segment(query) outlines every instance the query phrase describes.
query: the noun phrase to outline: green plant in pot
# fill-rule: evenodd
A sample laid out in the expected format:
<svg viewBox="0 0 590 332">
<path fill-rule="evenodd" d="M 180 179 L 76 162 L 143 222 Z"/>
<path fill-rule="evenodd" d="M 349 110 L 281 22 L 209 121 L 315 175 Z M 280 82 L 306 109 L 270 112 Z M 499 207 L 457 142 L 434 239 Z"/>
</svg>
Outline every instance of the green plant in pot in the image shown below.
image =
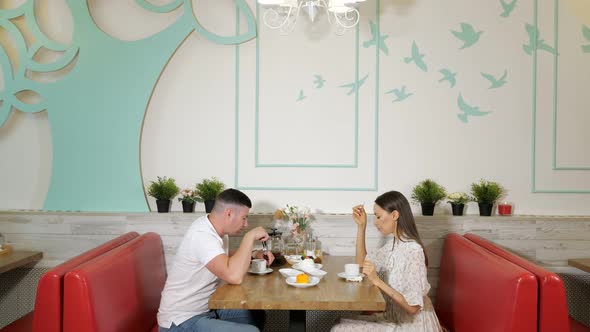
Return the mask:
<svg viewBox="0 0 590 332">
<path fill-rule="evenodd" d="M 222 192 L 225 188 L 225 184 L 215 177 L 211 177 L 213 178 L 205 179 L 196 185 L 196 193 L 199 197 L 199 201 L 203 201 L 205 205 L 206 213 L 210 213 L 214 205 L 215 200 L 218 194 Z"/>
<path fill-rule="evenodd" d="M 492 211 L 494 203 L 503 195 L 504 191 L 503 187 L 496 182 L 495 182 L 482 179 L 478 182 L 471 184 L 471 193 L 474 201 L 478 202 L 480 216 L 491 216 Z"/>
<path fill-rule="evenodd" d="M 452 193 L 447 196 L 448 200 L 448 203 L 450 203 L 452 207 L 452 214 L 456 216 L 460 216 L 463 215 L 464 208 L 466 203 L 471 200 L 470 199 L 469 197 L 466 193 L 462 192 L 456 192 Z"/>
<path fill-rule="evenodd" d="M 156 201 L 158 212 L 165 213 L 170 211 L 171 200 L 179 193 L 179 189 L 175 182 L 174 178 L 161 177 L 157 176 L 157 181 L 151 181 L 148 187 L 148 194 L 156 199 Z"/>
<path fill-rule="evenodd" d="M 412 189 L 412 193 L 411 197 L 413 201 L 420 204 L 422 209 L 422 215 L 427 216 L 433 215 L 435 206 L 438 201 L 446 197 L 447 195 L 444 187 L 440 185 L 431 179 L 426 179 L 418 184 Z"/>
</svg>

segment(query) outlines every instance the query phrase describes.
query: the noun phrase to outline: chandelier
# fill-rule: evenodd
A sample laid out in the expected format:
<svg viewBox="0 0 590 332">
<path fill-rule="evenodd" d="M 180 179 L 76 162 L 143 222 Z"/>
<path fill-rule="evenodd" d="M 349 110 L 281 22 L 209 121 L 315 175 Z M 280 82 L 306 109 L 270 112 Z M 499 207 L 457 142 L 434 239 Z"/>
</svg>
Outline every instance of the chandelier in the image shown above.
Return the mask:
<svg viewBox="0 0 590 332">
<path fill-rule="evenodd" d="M 278 29 L 285 34 L 293 31 L 298 19 L 301 10 L 307 13 L 309 20 L 313 23 L 320 12 L 325 11 L 329 21 L 336 29 L 336 34 L 342 34 L 348 29 L 358 25 L 360 14 L 357 8 L 359 3 L 366 1 L 364 0 L 257 0 L 259 4 L 266 7 L 262 17 L 263 24 L 272 29 Z"/>
</svg>

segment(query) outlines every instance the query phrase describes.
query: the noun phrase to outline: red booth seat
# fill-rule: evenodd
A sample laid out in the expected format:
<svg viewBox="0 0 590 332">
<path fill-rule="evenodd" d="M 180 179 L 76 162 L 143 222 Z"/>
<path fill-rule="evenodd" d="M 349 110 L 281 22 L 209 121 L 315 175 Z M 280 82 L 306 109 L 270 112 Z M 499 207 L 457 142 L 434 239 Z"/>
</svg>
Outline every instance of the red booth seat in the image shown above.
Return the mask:
<svg viewBox="0 0 590 332">
<path fill-rule="evenodd" d="M 537 330 L 537 290 L 536 279 L 532 273 L 489 252 L 462 237 L 456 234 L 449 234 L 445 240 L 441 262 L 436 304 L 437 315 L 444 326 L 454 332 L 490 332 L 494 331 L 513 332 L 533 332 Z"/>
<path fill-rule="evenodd" d="M 64 332 L 80 331 L 89 332 L 106 332 L 157 331 L 156 317 L 161 295 L 166 279 L 166 271 L 162 243 L 159 235 L 154 233 L 147 233 L 131 241 L 68 272 L 65 277 L 64 310 Z"/>
<path fill-rule="evenodd" d="M 37 288 L 34 311 L 24 316 L 0 330 L 0 332 L 61 332 L 63 329 L 62 324 L 63 302 L 63 279 L 66 273 L 74 268 L 123 244 L 140 235 L 136 232 L 129 232 L 81 254 L 47 271 L 40 279 Z"/>
<path fill-rule="evenodd" d="M 465 234 L 464 237 L 476 244 L 497 255 L 533 273 L 537 279 L 538 285 L 538 332 L 575 331 L 583 331 L 590 332 L 590 328 L 584 326 L 569 317 L 568 312 L 565 288 L 562 280 L 558 275 L 543 268 L 523 258 L 509 252 L 501 248 L 493 243 L 474 234 Z"/>
</svg>

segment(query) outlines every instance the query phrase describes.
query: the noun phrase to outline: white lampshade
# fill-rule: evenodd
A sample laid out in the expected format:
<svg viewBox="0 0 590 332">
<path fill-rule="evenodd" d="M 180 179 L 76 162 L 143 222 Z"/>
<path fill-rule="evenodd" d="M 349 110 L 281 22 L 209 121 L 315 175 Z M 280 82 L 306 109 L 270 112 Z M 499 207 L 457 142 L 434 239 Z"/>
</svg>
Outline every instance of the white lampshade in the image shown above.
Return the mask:
<svg viewBox="0 0 590 332">
<path fill-rule="evenodd" d="M 310 19 L 310 21 L 314 22 L 316 17 L 318 13 L 318 9 L 317 5 L 313 2 L 311 1 L 309 1 L 303 5 L 303 9 L 307 12 Z"/>
</svg>

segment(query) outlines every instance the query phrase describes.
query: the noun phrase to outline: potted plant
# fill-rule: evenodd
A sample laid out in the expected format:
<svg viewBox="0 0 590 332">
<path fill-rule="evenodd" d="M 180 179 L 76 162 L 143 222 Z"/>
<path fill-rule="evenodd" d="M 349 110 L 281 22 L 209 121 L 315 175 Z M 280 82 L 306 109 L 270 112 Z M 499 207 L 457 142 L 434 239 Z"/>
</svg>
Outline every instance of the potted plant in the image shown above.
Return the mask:
<svg viewBox="0 0 590 332">
<path fill-rule="evenodd" d="M 469 196 L 466 193 L 462 192 L 456 192 L 452 193 L 447 196 L 448 200 L 448 203 L 450 203 L 452 207 L 452 214 L 456 216 L 462 216 L 463 214 L 465 204 L 470 200 Z"/>
<path fill-rule="evenodd" d="M 471 193 L 474 201 L 478 202 L 480 216 L 491 216 L 493 205 L 503 194 L 504 190 L 498 183 L 482 179 L 477 183 L 471 183 Z"/>
<path fill-rule="evenodd" d="M 185 188 L 180 193 L 181 197 L 178 198 L 179 201 L 182 202 L 183 210 L 183 212 L 187 213 L 191 213 L 194 212 L 196 201 L 198 200 L 198 196 L 195 191 L 191 189 Z"/>
<path fill-rule="evenodd" d="M 205 202 L 205 207 L 206 213 L 210 213 L 214 205 L 215 200 L 218 194 L 222 192 L 225 188 L 225 184 L 215 177 L 209 179 L 205 179 L 201 182 L 196 185 L 196 193 L 199 199 L 197 200 Z"/>
<path fill-rule="evenodd" d="M 431 179 L 426 179 L 418 184 L 412 189 L 412 193 L 411 197 L 414 202 L 421 204 L 422 211 L 422 215 L 426 216 L 429 215 L 433 215 L 435 206 L 438 201 L 446 197 L 447 195 L 444 187 L 443 187 Z"/>
<path fill-rule="evenodd" d="M 161 177 L 157 176 L 157 181 L 152 181 L 148 187 L 148 194 L 156 199 L 156 201 L 158 212 L 164 213 L 169 212 L 171 203 L 171 199 L 177 195 L 179 191 L 179 189 L 176 184 L 174 178 Z"/>
</svg>

